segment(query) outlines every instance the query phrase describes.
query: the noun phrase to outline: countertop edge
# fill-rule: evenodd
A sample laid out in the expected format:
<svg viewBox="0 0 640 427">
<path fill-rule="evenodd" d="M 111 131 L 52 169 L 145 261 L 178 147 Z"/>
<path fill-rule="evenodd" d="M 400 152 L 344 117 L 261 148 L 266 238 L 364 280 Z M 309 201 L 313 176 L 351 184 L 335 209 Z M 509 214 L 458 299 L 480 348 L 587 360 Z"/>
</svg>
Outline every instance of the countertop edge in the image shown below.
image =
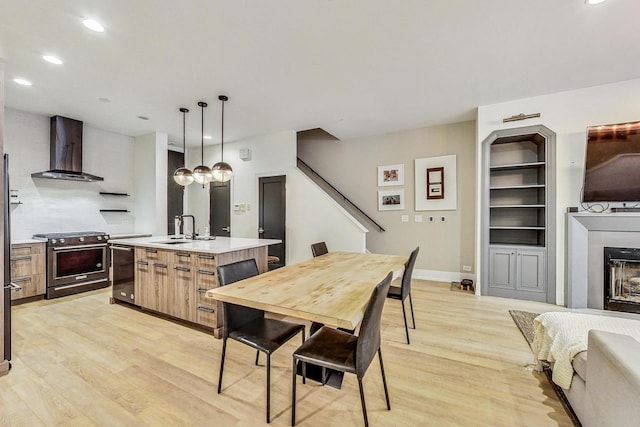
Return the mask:
<svg viewBox="0 0 640 427">
<path fill-rule="evenodd" d="M 127 245 L 137 247 L 144 247 L 162 249 L 174 251 L 201 252 L 219 254 L 234 252 L 242 250 L 253 249 L 281 243 L 281 240 L 273 239 L 232 238 L 223 237 L 219 237 L 213 240 L 196 240 L 178 244 L 174 243 L 164 243 L 164 241 L 183 240 L 174 238 L 177 236 L 153 236 L 149 237 L 116 239 L 110 239 L 107 243 L 121 245 Z"/>
</svg>

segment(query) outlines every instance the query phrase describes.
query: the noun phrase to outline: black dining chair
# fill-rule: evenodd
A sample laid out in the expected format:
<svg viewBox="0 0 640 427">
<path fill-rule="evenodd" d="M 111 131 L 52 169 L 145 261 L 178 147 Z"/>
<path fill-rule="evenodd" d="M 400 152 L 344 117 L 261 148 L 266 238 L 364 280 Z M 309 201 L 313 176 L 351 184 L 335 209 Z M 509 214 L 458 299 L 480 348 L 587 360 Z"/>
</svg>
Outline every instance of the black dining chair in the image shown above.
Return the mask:
<svg viewBox="0 0 640 427">
<path fill-rule="evenodd" d="M 264 312 L 265 311 L 224 302 L 223 307 L 223 341 L 217 394 L 221 394 L 221 390 L 227 343 L 227 339 L 232 339 L 257 350 L 255 362 L 257 366 L 260 352 L 265 353 L 267 357 L 266 404 L 266 421 L 270 424 L 270 378 L 271 354 L 292 338 L 299 332 L 302 332 L 302 344 L 305 340 L 305 326 L 275 319 L 265 318 Z M 255 259 L 251 259 L 220 266 L 217 269 L 220 286 L 224 286 L 259 274 Z"/>
<path fill-rule="evenodd" d="M 301 361 L 303 380 L 306 373 L 306 364 L 312 364 L 342 372 L 355 374 L 357 377 L 365 426 L 368 426 L 368 421 L 362 380 L 376 353 L 378 353 L 387 407 L 390 411 L 390 403 L 383 363 L 381 348 L 380 327 L 383 306 L 392 278 L 391 271 L 374 289 L 366 307 L 358 337 L 350 333 L 327 327 L 323 327 L 303 343 L 293 354 L 292 412 L 291 425 L 295 426 L 297 364 Z"/>
<path fill-rule="evenodd" d="M 320 242 L 312 244 L 311 247 L 313 257 L 317 257 L 328 253 L 328 250 L 325 242 L 323 241 L 324 242 Z"/>
<path fill-rule="evenodd" d="M 401 300 L 403 314 L 407 341 L 407 344 L 410 344 L 410 340 L 404 301 L 408 296 L 410 305 L 413 327 L 414 330 L 416 327 L 411 295 L 411 283 L 412 275 L 419 250 L 419 247 L 415 247 L 417 248 L 411 252 L 409 258 L 405 264 L 405 268 L 401 280 L 401 286 L 390 286 L 387 296 L 389 298 Z"/>
</svg>

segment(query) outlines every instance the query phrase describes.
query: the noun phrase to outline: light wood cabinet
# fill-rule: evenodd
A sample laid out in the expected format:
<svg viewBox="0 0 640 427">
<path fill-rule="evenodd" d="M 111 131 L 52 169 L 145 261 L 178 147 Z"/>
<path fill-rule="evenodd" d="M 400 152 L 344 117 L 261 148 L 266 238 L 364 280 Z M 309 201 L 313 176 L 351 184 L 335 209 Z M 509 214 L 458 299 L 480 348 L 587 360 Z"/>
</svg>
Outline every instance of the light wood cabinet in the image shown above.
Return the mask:
<svg viewBox="0 0 640 427">
<path fill-rule="evenodd" d="M 171 272 L 172 277 L 164 291 L 163 296 L 167 306 L 163 307 L 162 312 L 181 319 L 191 321 L 195 321 L 195 315 L 196 301 L 194 283 L 194 267 L 190 265 L 182 265 L 178 264 L 173 266 Z"/>
<path fill-rule="evenodd" d="M 15 244 L 11 246 L 11 281 L 23 289 L 11 293 L 11 299 L 16 300 L 45 294 L 46 290 L 45 277 L 45 243 L 31 243 L 27 244 Z"/>
<path fill-rule="evenodd" d="M 166 305 L 166 299 L 162 297 L 166 292 L 169 281 L 169 259 L 171 252 L 169 251 L 147 248 L 136 248 L 135 253 L 135 303 L 142 307 L 157 311 L 162 311 L 163 305 Z"/>
</svg>

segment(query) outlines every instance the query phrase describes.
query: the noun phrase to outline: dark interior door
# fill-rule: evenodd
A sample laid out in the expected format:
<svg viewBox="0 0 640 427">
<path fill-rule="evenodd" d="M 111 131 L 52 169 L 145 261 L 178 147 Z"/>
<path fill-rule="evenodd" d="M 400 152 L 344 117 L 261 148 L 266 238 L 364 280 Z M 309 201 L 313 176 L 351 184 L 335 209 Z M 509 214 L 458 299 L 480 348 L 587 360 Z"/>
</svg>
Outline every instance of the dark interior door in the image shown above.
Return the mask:
<svg viewBox="0 0 640 427">
<path fill-rule="evenodd" d="M 184 154 L 179 152 L 168 150 L 168 157 L 167 208 L 167 234 L 173 236 L 175 227 L 174 220 L 175 216 L 183 214 L 183 207 L 184 187 L 179 185 L 174 181 L 173 176 L 174 171 L 184 165 Z"/>
<path fill-rule="evenodd" d="M 210 182 L 210 224 L 211 230 L 210 234 L 214 236 L 230 237 L 230 181 L 226 182 Z"/>
<path fill-rule="evenodd" d="M 275 176 L 259 178 L 259 238 L 272 239 L 280 239 L 282 243 L 268 246 L 268 252 L 269 256 L 278 258 L 269 262 L 269 270 L 281 267 L 285 265 L 285 249 L 286 201 L 286 176 Z"/>
</svg>

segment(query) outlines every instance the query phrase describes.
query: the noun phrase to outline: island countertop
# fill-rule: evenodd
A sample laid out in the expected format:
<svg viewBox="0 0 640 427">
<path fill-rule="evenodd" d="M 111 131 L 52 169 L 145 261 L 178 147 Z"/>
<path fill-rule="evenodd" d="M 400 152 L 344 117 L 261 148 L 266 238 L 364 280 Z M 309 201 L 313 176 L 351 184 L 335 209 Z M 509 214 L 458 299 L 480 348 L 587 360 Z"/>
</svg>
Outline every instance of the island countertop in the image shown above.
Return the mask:
<svg viewBox="0 0 640 427">
<path fill-rule="evenodd" d="M 233 252 L 241 250 L 263 247 L 275 244 L 281 243 L 281 240 L 273 239 L 240 238 L 236 237 L 217 237 L 212 240 L 193 240 L 187 239 L 177 236 L 168 236 L 158 236 L 135 238 L 112 239 L 108 242 L 112 244 L 156 248 L 163 249 L 184 251 L 203 252 L 218 254 Z"/>
</svg>

